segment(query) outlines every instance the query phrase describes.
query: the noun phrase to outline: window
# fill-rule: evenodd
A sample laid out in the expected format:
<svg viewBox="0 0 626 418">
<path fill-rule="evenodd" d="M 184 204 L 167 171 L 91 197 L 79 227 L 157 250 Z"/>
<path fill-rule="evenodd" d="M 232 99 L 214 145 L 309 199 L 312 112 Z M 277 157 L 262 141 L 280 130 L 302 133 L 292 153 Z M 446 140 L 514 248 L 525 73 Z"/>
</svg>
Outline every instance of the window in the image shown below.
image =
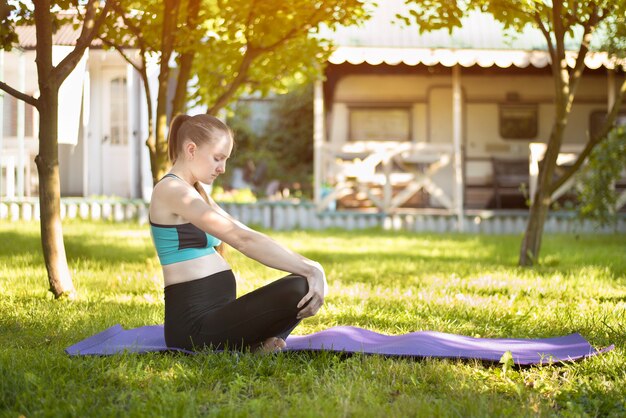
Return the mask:
<svg viewBox="0 0 626 418">
<path fill-rule="evenodd" d="M 592 138 L 596 136 L 601 130 L 607 116 L 607 111 L 600 110 L 591 112 L 589 122 L 589 132 Z M 616 124 L 619 125 L 626 126 L 626 112 L 620 112 L 617 117 Z"/>
<path fill-rule="evenodd" d="M 351 108 L 349 117 L 350 131 L 350 141 L 409 141 L 411 138 L 411 133 L 410 108 Z"/>
<path fill-rule="evenodd" d="M 501 104 L 499 108 L 499 128 L 500 136 L 504 139 L 533 139 L 537 136 L 538 130 L 538 108 L 536 104 Z"/>
<path fill-rule="evenodd" d="M 128 141 L 127 128 L 128 117 L 127 106 L 127 100 L 126 77 L 119 77 L 111 80 L 110 89 L 110 140 L 112 145 L 127 145 Z"/>
</svg>

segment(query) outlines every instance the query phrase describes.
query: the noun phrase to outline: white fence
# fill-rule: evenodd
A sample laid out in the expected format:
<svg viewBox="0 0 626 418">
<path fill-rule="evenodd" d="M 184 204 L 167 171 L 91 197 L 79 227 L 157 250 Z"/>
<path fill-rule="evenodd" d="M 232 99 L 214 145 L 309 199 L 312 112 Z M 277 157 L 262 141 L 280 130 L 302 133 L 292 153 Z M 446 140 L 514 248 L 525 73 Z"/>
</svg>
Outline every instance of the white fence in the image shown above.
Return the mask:
<svg viewBox="0 0 626 418">
<path fill-rule="evenodd" d="M 381 228 L 388 230 L 403 230 L 419 232 L 457 232 L 457 219 L 455 215 L 444 212 L 421 212 L 397 214 L 368 213 L 353 211 L 331 211 L 317 212 L 313 204 L 305 203 L 259 202 L 254 204 L 221 203 L 221 206 L 234 217 L 251 226 L 276 230 L 311 229 L 315 230 L 333 228 L 352 230 L 356 229 Z M 148 204 L 141 200 L 109 200 L 71 199 L 61 200 L 61 214 L 64 219 L 83 219 L 115 221 L 119 222 L 132 221 L 144 224 L 148 222 Z M 500 234 L 516 234 L 524 232 L 528 216 L 526 211 L 465 211 L 465 233 Z M 615 227 L 598 229 L 589 221 L 580 222 L 572 212 L 551 212 L 545 225 L 545 232 L 552 233 L 596 232 L 605 233 L 626 233 L 626 216 L 621 214 Z M 20 221 L 31 221 L 39 219 L 39 203 L 35 198 L 0 202 L 0 220 Z"/>
</svg>

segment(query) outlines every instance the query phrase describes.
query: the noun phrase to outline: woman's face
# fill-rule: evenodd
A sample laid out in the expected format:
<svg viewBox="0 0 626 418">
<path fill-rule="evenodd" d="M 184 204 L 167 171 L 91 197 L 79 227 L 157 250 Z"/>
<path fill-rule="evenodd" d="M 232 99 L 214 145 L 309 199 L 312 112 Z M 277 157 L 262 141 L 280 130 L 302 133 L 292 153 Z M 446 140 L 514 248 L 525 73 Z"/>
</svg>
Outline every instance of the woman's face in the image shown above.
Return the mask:
<svg viewBox="0 0 626 418">
<path fill-rule="evenodd" d="M 222 137 L 209 143 L 202 144 L 197 147 L 195 161 L 197 162 L 196 167 L 196 176 L 199 181 L 206 184 L 212 184 L 215 179 L 226 171 L 226 162 L 231 154 L 233 145 L 232 140 L 229 135 L 223 135 Z"/>
</svg>

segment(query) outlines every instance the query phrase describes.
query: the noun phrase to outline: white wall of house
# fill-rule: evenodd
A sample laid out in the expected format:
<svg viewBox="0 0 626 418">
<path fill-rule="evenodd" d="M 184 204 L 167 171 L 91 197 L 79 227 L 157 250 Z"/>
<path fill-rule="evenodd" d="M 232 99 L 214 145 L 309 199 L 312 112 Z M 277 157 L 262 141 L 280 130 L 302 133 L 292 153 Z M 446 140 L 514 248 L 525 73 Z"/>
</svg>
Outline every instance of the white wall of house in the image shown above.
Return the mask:
<svg viewBox="0 0 626 418">
<path fill-rule="evenodd" d="M 33 107 L 18 100 L 5 92 L 2 102 L 3 122 L 0 131 L 2 138 L 2 148 L 0 156 L 1 195 L 23 196 L 29 196 L 37 193 L 37 183 L 30 180 L 36 179 L 36 170 L 34 159 L 38 149 L 38 143 L 36 139 L 38 132 L 38 117 L 37 112 Z M 27 94 L 32 95 L 36 94 L 37 84 L 34 56 L 34 52 L 14 50 L 12 53 L 4 52 L 1 78 L 8 84 Z M 17 115 L 21 105 L 24 113 L 23 128 L 23 137 L 19 133 Z M 18 183 L 20 160 L 20 153 L 22 159 L 24 186 L 20 192 Z M 19 149 L 23 149 L 22 154 Z"/>
<path fill-rule="evenodd" d="M 59 122 L 77 128 L 78 135 L 68 139 L 67 134 L 59 136 L 59 156 L 61 191 L 62 196 L 88 196 L 101 195 L 128 198 L 148 198 L 152 185 L 148 152 L 145 142 L 147 135 L 147 109 L 143 87 L 137 73 L 117 52 L 91 48 L 85 55 L 86 65 L 77 68 L 75 72 L 81 72 L 78 77 L 70 76 L 62 88 L 70 88 L 71 104 L 61 94 L 59 106 Z M 18 87 L 24 82 L 23 91 L 37 97 L 37 77 L 35 61 L 35 51 L 15 52 L 4 53 L 4 69 L 3 80 L 12 86 Z M 17 159 L 20 141 L 16 133 L 16 118 L 17 100 L 6 94 L 3 101 L 2 158 L 2 195 L 6 197 L 8 188 L 7 179 L 17 175 L 8 176 L 5 161 L 14 163 Z M 25 119 L 24 155 L 26 168 L 31 175 L 26 182 L 26 196 L 37 194 L 37 177 L 34 159 L 38 152 L 38 112 L 26 104 Z M 56 54 L 62 57 L 69 48 L 54 46 Z"/>
<path fill-rule="evenodd" d="M 330 120 L 330 142 L 341 143 L 348 140 L 349 125 L 348 108 L 354 106 L 411 105 L 413 114 L 412 135 L 414 141 L 436 142 L 444 140 L 448 133 L 445 126 L 430 126 L 429 115 L 436 121 L 450 113 L 447 107 L 451 101 L 447 96 L 451 89 L 450 77 L 442 76 L 430 77 L 389 75 L 385 76 L 351 75 L 343 78 L 337 83 Z M 498 133 L 498 104 L 506 101 L 506 94 L 510 92 L 519 93 L 520 103 L 537 103 L 540 107 L 539 131 L 536 140 L 549 137 L 553 115 L 553 86 L 551 78 L 542 76 L 508 76 L 482 77 L 462 74 L 463 95 L 467 114 L 466 129 L 467 140 L 479 153 L 488 143 L 505 145 L 501 151 L 508 154 L 515 141 L 502 139 Z M 607 110 L 607 78 L 596 76 L 582 81 L 577 93 L 576 99 L 565 136 L 567 142 L 578 143 L 584 141 L 584 131 L 588 126 L 588 114 L 595 110 Z"/>
</svg>

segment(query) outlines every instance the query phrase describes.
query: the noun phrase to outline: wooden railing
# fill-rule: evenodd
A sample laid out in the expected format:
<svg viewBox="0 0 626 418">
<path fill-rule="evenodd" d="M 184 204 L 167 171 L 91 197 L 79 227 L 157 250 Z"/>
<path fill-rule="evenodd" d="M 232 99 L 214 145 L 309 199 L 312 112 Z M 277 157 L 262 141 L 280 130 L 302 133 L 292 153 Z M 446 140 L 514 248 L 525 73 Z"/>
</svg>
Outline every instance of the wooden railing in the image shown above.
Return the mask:
<svg viewBox="0 0 626 418">
<path fill-rule="evenodd" d="M 339 146 L 325 144 L 322 167 L 323 171 L 322 177 L 331 183 L 317 208 L 321 210 L 333 202 L 351 193 L 362 193 L 383 213 L 392 213 L 396 211 L 420 190 L 424 189 L 445 208 L 453 209 L 453 197 L 433 181 L 433 175 L 451 162 L 453 150 L 451 144 L 430 144 L 424 143 L 384 141 L 380 142 L 349 142 Z M 393 191 L 398 188 L 402 189 L 394 195 Z"/>
</svg>

